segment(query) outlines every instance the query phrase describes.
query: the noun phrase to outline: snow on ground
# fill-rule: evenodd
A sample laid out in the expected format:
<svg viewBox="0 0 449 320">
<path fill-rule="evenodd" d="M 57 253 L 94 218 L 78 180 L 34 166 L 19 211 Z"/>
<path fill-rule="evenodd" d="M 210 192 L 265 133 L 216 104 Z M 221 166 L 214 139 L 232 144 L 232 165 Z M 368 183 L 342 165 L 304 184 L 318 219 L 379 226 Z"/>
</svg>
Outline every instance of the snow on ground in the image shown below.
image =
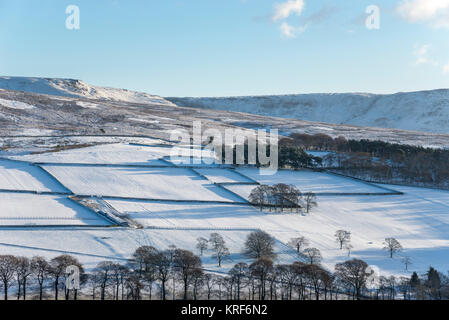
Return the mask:
<svg viewBox="0 0 449 320">
<path fill-rule="evenodd" d="M 89 159 L 88 152 L 95 152 L 95 148 L 83 150 L 81 149 L 74 149 L 66 151 L 57 152 L 50 152 L 55 148 L 62 146 L 91 145 L 100 146 L 106 144 L 122 144 L 157 145 L 163 145 L 167 142 L 156 138 L 125 136 L 100 136 L 92 135 L 93 136 L 66 135 L 62 136 L 52 135 L 56 132 L 49 130 L 44 130 L 24 129 L 21 136 L 11 137 L 0 136 L 0 155 L 12 159 L 33 162 L 39 161 L 58 162 L 58 161 L 71 163 L 77 160 L 82 162 L 84 158 Z M 105 146 L 104 152 L 115 152 L 115 157 L 117 157 L 117 149 L 108 150 Z M 113 161 L 110 157 L 104 160 L 109 162 Z M 100 160 L 90 159 L 93 163 Z M 82 153 L 76 158 L 78 152 Z M 85 160 L 87 164 L 90 160 Z"/>
<path fill-rule="evenodd" d="M 252 114 L 330 123 L 355 125 L 371 127 L 390 128 L 441 133 L 449 133 L 449 108 L 447 103 L 449 95 L 449 89 L 400 93 L 383 95 L 363 93 L 311 94 L 268 96 L 263 96 L 200 98 L 166 98 L 180 106 L 252 113 Z M 318 129 L 322 132 L 330 129 L 321 125 Z"/>
<path fill-rule="evenodd" d="M 160 121 L 158 120 L 143 119 L 133 118 L 128 118 L 128 120 L 129 120 L 142 123 L 155 124 L 160 123 Z"/>
<path fill-rule="evenodd" d="M 1 99 L 0 97 L 0 106 L 3 106 L 9 108 L 21 110 L 32 109 L 36 108 L 33 106 L 22 102 L 11 100 Z"/>
<path fill-rule="evenodd" d="M 416 188 L 399 187 L 400 191 L 407 192 L 402 196 L 328 196 L 318 197 L 319 206 L 308 215 L 281 213 L 260 212 L 248 206 L 214 205 L 195 203 L 190 204 L 180 203 L 134 201 L 107 201 L 114 207 L 147 227 L 176 228 L 208 228 L 212 229 L 243 228 L 261 228 L 286 244 L 292 237 L 304 236 L 310 240 L 310 246 L 320 249 L 324 258 L 323 264 L 331 270 L 335 264 L 349 259 L 347 250 L 340 250 L 333 236 L 337 230 L 343 229 L 351 232 L 353 249 L 351 257 L 362 259 L 380 268 L 385 274 L 407 274 L 401 261 L 402 256 L 410 256 L 413 261 L 412 270 L 423 272 L 431 265 L 443 271 L 449 270 L 449 192 Z M 396 237 L 404 247 L 404 251 L 393 259 L 389 258 L 387 252 L 383 250 L 383 240 L 389 237 Z"/>
<path fill-rule="evenodd" d="M 348 178 L 337 176 L 332 174 L 309 171 L 304 170 L 298 171 L 279 170 L 273 175 L 261 175 L 259 170 L 255 168 L 240 168 L 236 171 L 262 184 L 271 185 L 282 183 L 295 185 L 301 192 L 330 193 L 385 193 L 386 191 L 375 186 Z M 254 187 L 252 186 L 230 186 L 230 189 L 235 192 L 236 190 L 242 196 L 247 197 Z"/>
<path fill-rule="evenodd" d="M 28 228 L 24 229 L 2 229 L 0 233 L 0 254 L 8 254 L 31 257 L 37 255 L 50 259 L 62 254 L 70 254 L 76 257 L 83 263 L 85 268 L 90 269 L 94 268 L 96 264 L 102 261 L 111 260 L 118 262 L 125 263 L 127 258 L 131 258 L 131 252 L 138 246 L 135 240 L 132 244 L 128 237 L 126 231 L 117 229 L 69 228 L 62 229 L 58 228 Z"/>
<path fill-rule="evenodd" d="M 208 168 L 204 169 L 200 168 L 201 169 L 194 169 L 195 171 L 204 176 L 211 181 L 215 183 L 250 183 L 254 181 L 245 177 L 241 175 L 230 169 Z"/>
<path fill-rule="evenodd" d="M 0 235 L 0 254 L 7 254 L 31 256 L 40 255 L 50 259 L 61 254 L 70 254 L 78 258 L 88 270 L 94 268 L 98 262 L 110 260 L 126 264 L 126 259 L 131 258 L 133 253 L 139 246 L 150 245 L 162 250 L 168 249 L 171 244 L 179 248 L 186 249 L 199 254 L 195 248 L 198 236 L 208 238 L 213 231 L 205 230 L 141 230 L 117 228 L 113 229 L 52 229 L 40 230 L 36 228 L 28 230 L 1 230 Z M 225 260 L 222 269 L 218 267 L 216 260 L 212 258 L 212 252 L 207 251 L 203 257 L 203 267 L 207 269 L 226 273 L 235 263 L 242 261 L 249 263 L 251 262 L 241 255 L 244 242 L 249 233 L 248 231 L 221 231 L 220 233 L 224 238 L 230 250 L 232 260 Z M 279 254 L 277 262 L 282 263 L 287 263 L 293 260 L 294 254 L 281 243 L 276 241 L 275 249 Z"/>
<path fill-rule="evenodd" d="M 94 213 L 64 196 L 40 195 L 9 193 L 0 193 L 0 227 L 9 226 L 75 226 L 87 226 L 91 225 L 100 226 L 106 226 L 111 224 Z"/>
<path fill-rule="evenodd" d="M 175 200 L 218 201 L 233 202 L 242 200 L 224 189 L 212 184 L 207 180 L 197 175 L 193 172 L 187 169 L 177 168 L 149 168 L 127 167 L 97 167 L 78 165 L 67 166 L 65 165 L 46 165 L 42 167 L 54 176 L 64 185 L 74 193 L 78 195 L 98 195 L 106 197 L 126 197 L 133 198 Z"/>
<path fill-rule="evenodd" d="M 150 148 L 142 146 L 123 144 L 108 144 L 104 145 L 99 145 L 85 148 L 68 150 L 57 152 L 11 157 L 15 159 L 26 161 L 44 163 L 69 163 L 92 164 L 102 164 L 143 165 L 155 165 L 159 166 L 164 165 L 170 165 L 166 162 L 158 160 L 167 154 L 169 148 L 163 147 L 158 147 Z"/>
<path fill-rule="evenodd" d="M 55 133 L 55 130 L 52 130 L 40 128 L 25 128 L 23 129 L 22 129 L 19 136 L 38 136 L 51 135 Z"/>
<path fill-rule="evenodd" d="M 81 107 L 84 108 L 92 109 L 96 109 L 99 108 L 99 105 L 97 104 L 81 101 L 77 101 L 76 104 Z"/>
<path fill-rule="evenodd" d="M 37 163 L 96 164 L 134 165 L 143 166 L 171 166 L 172 164 L 168 161 L 161 160 L 170 157 L 173 152 L 175 161 L 179 159 L 178 155 L 186 157 L 192 155 L 199 157 L 202 155 L 206 156 L 210 156 L 210 151 L 202 150 L 191 150 L 182 146 L 144 145 L 125 144 L 119 143 L 115 144 L 98 145 L 90 147 L 69 150 L 57 152 L 18 156 L 13 156 L 9 158 L 13 159 Z"/>
<path fill-rule="evenodd" d="M 18 77 L 0 77 L 0 88 L 8 90 L 22 91 L 43 94 L 67 97 L 73 97 L 95 99 L 103 100 L 122 101 L 134 103 L 146 103 L 162 105 L 173 105 L 172 103 L 158 96 L 151 95 L 146 93 L 131 91 L 125 89 L 121 89 L 93 86 L 79 80 L 69 79 Z"/>
<path fill-rule="evenodd" d="M 345 251 L 340 251 L 335 242 L 333 235 L 339 228 L 352 232 L 353 257 L 362 259 L 388 273 L 395 274 L 405 274 L 404 266 L 401 262 L 401 257 L 410 256 L 413 261 L 412 270 L 423 272 L 431 265 L 444 272 L 449 269 L 449 219 L 448 210 L 449 192 L 425 190 L 418 188 L 406 188 L 398 187 L 400 191 L 407 192 L 402 196 L 384 196 L 318 197 L 319 207 L 306 217 L 301 218 L 301 222 L 296 224 L 292 220 L 289 225 L 297 227 L 295 231 L 280 230 L 270 232 L 284 242 L 300 234 L 305 236 L 311 240 L 311 245 L 320 249 L 325 257 L 325 265 L 331 266 L 348 258 Z M 382 249 L 384 238 L 393 237 L 398 239 L 404 248 L 403 252 L 393 259 L 389 258 L 387 253 Z M 290 219 L 286 217 L 286 222 Z"/>
<path fill-rule="evenodd" d="M 180 228 L 225 228 L 241 228 L 250 229 L 262 224 L 268 217 L 264 214 L 260 213 L 251 206 L 223 204 L 185 203 L 181 203 L 158 201 L 138 201 L 108 200 L 107 202 L 120 212 L 125 214 L 145 227 Z"/>
<path fill-rule="evenodd" d="M 25 163 L 0 159 L 0 190 L 19 190 L 43 192 L 63 192 L 67 191 L 54 179 L 49 176 L 45 171 L 38 167 Z"/>
<path fill-rule="evenodd" d="M 54 256 L 65 252 L 76 255 L 90 268 L 102 260 L 126 260 L 138 246 L 150 244 L 163 250 L 172 244 L 195 252 L 196 239 L 201 236 L 208 237 L 213 231 L 222 234 L 231 250 L 233 261 L 226 262 L 223 272 L 244 257 L 240 255 L 247 234 L 253 229 L 263 229 L 278 240 L 276 249 L 281 255 L 277 262 L 289 263 L 298 258 L 284 245 L 292 238 L 302 235 L 310 240 L 310 246 L 320 249 L 324 258 L 323 265 L 330 269 L 337 263 L 349 258 L 346 250 L 339 250 L 333 235 L 337 230 L 342 229 L 352 232 L 352 258 L 359 258 L 379 267 L 383 274 L 407 275 L 400 257 L 410 256 L 414 262 L 410 270 L 424 272 L 431 265 L 444 272 L 449 269 L 449 192 L 420 188 L 393 186 L 381 186 L 403 192 L 405 195 L 348 195 L 348 193 L 384 193 L 385 190 L 369 184 L 329 174 L 309 171 L 280 171 L 273 176 L 261 176 L 259 169 L 241 168 L 236 171 L 265 184 L 286 183 L 295 185 L 303 192 L 317 192 L 319 206 L 309 214 L 262 212 L 247 205 L 231 204 L 242 200 L 214 183 L 232 183 L 224 187 L 245 197 L 256 185 L 237 185 L 246 179 L 230 169 L 208 168 L 195 169 L 198 173 L 186 168 L 166 167 L 158 168 L 116 166 L 72 165 L 54 163 L 43 167 L 76 194 L 100 195 L 118 211 L 126 214 L 147 229 L 139 230 L 120 228 L 97 229 L 87 228 L 21 230 L 20 225 L 95 225 L 107 222 L 63 196 L 49 196 L 28 194 L 0 193 L 0 253 Z M 123 145 L 115 144 L 26 157 L 38 157 L 40 161 L 84 162 L 98 164 L 106 160 L 116 164 L 140 164 L 166 157 L 171 148 L 157 146 Z M 37 167 L 15 161 L 0 160 L 0 187 L 17 190 L 54 191 L 62 187 Z M 405 250 L 392 260 L 384 250 L 382 242 L 388 237 L 398 238 Z M 203 259 L 206 267 L 217 270 L 216 264 L 209 251 Z M 110 197 L 158 199 L 153 201 L 115 199 Z M 346 196 L 320 196 L 319 193 L 346 193 Z M 19 229 L 7 229 L 5 225 L 17 225 Z M 207 203 L 203 201 L 223 201 L 224 203 Z M 190 148 L 178 147 L 190 152 Z"/>
<path fill-rule="evenodd" d="M 249 197 L 252 191 L 260 185 L 253 184 L 255 185 L 240 185 L 236 184 L 234 185 L 225 185 L 224 188 L 240 196 L 245 199 L 249 200 Z"/>
</svg>

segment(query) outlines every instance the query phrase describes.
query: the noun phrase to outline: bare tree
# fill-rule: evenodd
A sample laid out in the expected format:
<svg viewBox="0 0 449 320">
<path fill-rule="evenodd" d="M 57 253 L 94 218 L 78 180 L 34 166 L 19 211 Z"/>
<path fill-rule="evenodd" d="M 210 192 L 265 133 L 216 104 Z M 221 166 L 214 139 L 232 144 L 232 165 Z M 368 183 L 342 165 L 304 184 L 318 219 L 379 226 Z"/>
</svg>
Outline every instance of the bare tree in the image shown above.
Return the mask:
<svg viewBox="0 0 449 320">
<path fill-rule="evenodd" d="M 227 248 L 224 240 L 222 236 L 217 233 L 212 233 L 210 236 L 209 242 L 211 243 L 212 248 L 214 251 L 213 257 L 217 259 L 219 267 L 221 267 L 222 263 L 223 260 L 229 257 L 230 253 L 228 248 Z"/>
<path fill-rule="evenodd" d="M 2 281 L 4 290 L 4 299 L 8 301 L 8 290 L 10 285 L 14 278 L 17 261 L 16 257 L 15 257 L 11 255 L 0 255 L 0 280 Z"/>
<path fill-rule="evenodd" d="M 149 299 L 152 300 L 152 291 L 153 285 L 156 280 L 157 272 L 155 265 L 155 260 L 159 253 L 157 249 L 152 246 L 141 246 L 134 252 L 133 256 L 134 260 L 130 261 L 130 265 L 134 271 L 138 273 L 140 284 L 144 284 L 148 287 L 149 293 Z"/>
<path fill-rule="evenodd" d="M 351 255 L 351 254 L 353 247 L 350 243 L 347 243 L 345 246 L 346 251 L 347 249 L 348 257 L 352 256 Z"/>
<path fill-rule="evenodd" d="M 32 258 L 30 265 L 32 272 L 34 276 L 37 280 L 39 287 L 39 300 L 43 300 L 43 287 L 44 283 L 48 278 L 48 277 L 50 270 L 50 266 L 46 259 L 40 256 L 36 256 Z"/>
<path fill-rule="evenodd" d="M 88 275 L 88 282 L 92 290 L 92 299 L 95 300 L 96 300 L 96 292 L 101 283 L 100 275 L 96 272 L 93 272 Z"/>
<path fill-rule="evenodd" d="M 336 241 L 339 245 L 340 246 L 340 250 L 342 250 L 345 245 L 349 243 L 350 243 L 351 237 L 351 233 L 347 231 L 343 230 L 337 230 L 335 234 Z"/>
<path fill-rule="evenodd" d="M 124 300 L 124 295 L 125 285 L 127 277 L 129 277 L 130 273 L 130 271 L 128 267 L 124 265 L 121 265 L 119 268 L 119 280 L 121 288 L 121 300 Z"/>
<path fill-rule="evenodd" d="M 138 275 L 143 277 L 143 274 L 150 271 L 154 267 L 153 262 L 154 262 L 154 258 L 159 252 L 157 249 L 151 246 L 142 246 L 138 248 L 133 254 L 133 258 L 130 262 L 134 270 L 140 274 Z"/>
<path fill-rule="evenodd" d="M 28 258 L 24 257 L 16 257 L 16 278 L 18 287 L 17 294 L 17 299 L 19 300 L 22 294 L 23 296 L 23 300 L 26 300 L 26 296 L 27 280 L 30 275 L 31 275 L 32 271 L 30 265 L 30 261 Z"/>
<path fill-rule="evenodd" d="M 298 209 L 300 207 L 299 202 L 302 196 L 302 192 L 293 185 L 287 185 L 282 183 L 274 185 L 271 189 L 272 197 L 275 201 L 275 207 L 279 206 L 282 212 L 285 207 L 290 207 Z"/>
<path fill-rule="evenodd" d="M 281 300 L 287 299 L 292 300 L 293 288 L 298 278 L 294 265 L 277 265 L 276 267 L 276 271 L 280 280 L 282 286 L 281 289 Z"/>
<path fill-rule="evenodd" d="M 182 281 L 184 286 L 184 293 L 183 297 L 186 301 L 188 297 L 188 289 L 191 282 L 194 277 L 196 276 L 197 269 L 201 269 L 202 263 L 200 258 L 189 251 L 180 249 L 176 249 L 174 255 L 174 269 L 178 274 Z"/>
<path fill-rule="evenodd" d="M 275 242 L 273 238 L 267 233 L 263 231 L 259 230 L 252 233 L 248 235 L 245 245 L 244 254 L 250 258 L 257 259 L 264 257 L 272 259 L 276 256 L 274 252 L 274 246 Z"/>
<path fill-rule="evenodd" d="M 200 268 L 195 268 L 193 273 L 192 274 L 193 294 L 193 300 L 198 300 L 198 298 L 200 294 L 200 289 L 203 285 L 204 277 L 204 273 L 202 269 Z"/>
<path fill-rule="evenodd" d="M 66 275 L 66 271 L 67 267 L 71 266 L 75 266 L 79 268 L 80 272 L 80 277 L 84 271 L 81 265 L 77 259 L 69 255 L 61 255 L 54 258 L 50 261 L 50 266 L 49 273 L 53 277 L 54 283 L 55 296 L 55 300 L 59 300 L 59 287 L 61 283 L 65 284 L 64 281 Z M 68 301 L 69 298 L 70 291 L 64 285 L 65 291 L 65 296 Z M 77 291 L 75 288 L 74 293 L 74 298 L 77 299 Z"/>
<path fill-rule="evenodd" d="M 322 256 L 320 250 L 316 248 L 308 248 L 303 251 L 302 255 L 309 263 L 310 264 L 318 264 L 321 262 L 322 258 Z"/>
<path fill-rule="evenodd" d="M 66 262 L 65 262 L 67 266 L 73 266 L 78 268 L 79 272 L 80 287 L 87 279 L 87 275 L 85 273 L 83 266 L 79 261 L 78 259 L 72 256 L 68 255 L 66 257 Z M 66 270 L 63 275 L 63 280 L 65 292 L 65 299 L 68 300 L 70 299 L 70 288 L 66 287 L 67 281 L 67 277 L 71 274 L 66 272 L 68 271 Z M 72 291 L 73 295 L 73 299 L 76 300 L 78 299 L 78 291 L 80 291 L 76 288 L 73 288 Z"/>
<path fill-rule="evenodd" d="M 411 298 L 411 291 L 412 287 L 411 286 L 411 282 L 409 278 L 405 277 L 400 277 L 400 278 L 398 281 L 398 288 L 401 293 L 402 293 L 404 301 L 405 300 L 410 300 Z"/>
<path fill-rule="evenodd" d="M 254 205 L 259 207 L 262 212 L 264 208 L 268 203 L 268 191 L 269 187 L 264 185 L 261 185 L 252 190 L 252 191 L 249 196 L 249 202 Z"/>
<path fill-rule="evenodd" d="M 315 295 L 315 299 L 319 301 L 320 297 L 321 288 L 323 284 L 324 277 L 327 272 L 322 268 L 321 267 L 314 264 L 310 264 L 305 267 L 305 272 L 309 280 L 309 281 L 312 285 Z"/>
<path fill-rule="evenodd" d="M 407 256 L 406 256 L 402 258 L 402 262 L 404 263 L 406 270 L 407 272 L 409 267 L 411 264 L 412 266 L 412 261 L 411 257 Z"/>
<path fill-rule="evenodd" d="M 110 278 L 111 285 L 113 286 L 113 296 L 115 300 L 119 300 L 119 295 L 120 287 L 122 287 L 122 294 L 124 289 L 123 286 L 124 282 L 124 278 L 128 272 L 129 271 L 126 266 L 124 266 L 118 263 L 113 263 L 111 267 Z M 123 298 L 123 293 L 122 296 Z"/>
<path fill-rule="evenodd" d="M 207 300 L 211 300 L 214 286 L 216 283 L 216 277 L 218 277 L 214 275 L 209 273 L 205 273 L 203 277 L 203 282 L 206 287 L 207 291 Z"/>
<path fill-rule="evenodd" d="M 398 252 L 400 252 L 403 248 L 399 241 L 394 238 L 386 238 L 384 242 L 384 250 L 386 250 L 389 252 L 390 258 L 393 258 L 393 255 Z"/>
<path fill-rule="evenodd" d="M 309 241 L 303 236 L 300 236 L 302 237 L 293 238 L 289 241 L 288 245 L 296 250 L 298 254 L 300 253 L 303 248 L 309 245 Z"/>
<path fill-rule="evenodd" d="M 163 251 L 158 254 L 155 258 L 155 264 L 157 272 L 157 279 L 160 280 L 161 284 L 161 298 L 162 300 L 166 300 L 166 284 L 169 279 L 171 268 L 172 268 L 171 253 L 170 251 Z"/>
<path fill-rule="evenodd" d="M 250 265 L 249 269 L 252 276 L 258 279 L 259 281 L 259 300 L 265 300 L 266 294 L 266 283 L 268 276 L 268 274 L 272 271 L 273 267 L 273 263 L 271 259 L 266 257 L 261 257 L 263 258 L 260 258 Z"/>
<path fill-rule="evenodd" d="M 196 247 L 200 252 L 200 256 L 203 256 L 204 251 L 208 249 L 208 240 L 202 237 L 198 237 L 200 238 L 197 238 L 197 243 Z"/>
<path fill-rule="evenodd" d="M 100 288 L 100 299 L 105 301 L 106 297 L 106 288 L 112 284 L 112 278 L 115 267 L 113 262 L 109 261 L 104 261 L 99 263 L 96 267 L 93 272 L 96 274 Z"/>
<path fill-rule="evenodd" d="M 313 193 L 306 193 L 303 198 L 304 200 L 305 206 L 305 210 L 307 214 L 310 213 L 310 212 L 313 208 L 318 206 L 316 195 Z"/>
<path fill-rule="evenodd" d="M 366 287 L 366 283 L 371 273 L 368 272 L 368 265 L 363 260 L 354 259 L 341 263 L 337 264 L 335 267 L 336 272 L 336 276 L 344 283 L 353 288 L 353 292 L 354 298 L 360 299 L 362 292 L 362 290 Z"/>
<path fill-rule="evenodd" d="M 235 299 L 240 300 L 241 289 L 242 290 L 244 286 L 244 278 L 248 275 L 249 269 L 248 265 L 245 263 L 241 262 L 237 264 L 229 271 L 229 274 L 234 281 L 236 286 L 235 290 L 236 294 L 236 295 Z"/>
<path fill-rule="evenodd" d="M 144 286 L 141 282 L 140 279 L 139 275 L 135 273 L 130 273 L 128 277 L 127 277 L 125 281 L 125 285 L 127 289 L 127 299 L 135 300 L 136 301 L 141 300 L 141 292 Z"/>
</svg>

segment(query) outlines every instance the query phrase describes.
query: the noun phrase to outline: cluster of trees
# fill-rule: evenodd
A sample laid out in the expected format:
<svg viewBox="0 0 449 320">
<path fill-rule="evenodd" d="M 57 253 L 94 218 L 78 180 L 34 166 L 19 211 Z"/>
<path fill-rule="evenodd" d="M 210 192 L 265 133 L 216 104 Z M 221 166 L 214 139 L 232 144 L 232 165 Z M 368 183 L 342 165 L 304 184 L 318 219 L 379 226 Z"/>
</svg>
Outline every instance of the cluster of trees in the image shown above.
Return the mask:
<svg viewBox="0 0 449 320">
<path fill-rule="evenodd" d="M 321 166 L 322 162 L 321 158 L 310 155 L 304 151 L 304 148 L 284 143 L 279 143 L 278 148 L 278 164 L 280 168 L 288 168 L 292 169 L 309 168 Z M 249 159 L 255 160 L 255 166 L 260 167 L 261 165 L 257 156 L 258 152 L 258 147 L 254 148 L 255 155 L 249 155 L 249 149 L 247 140 L 244 144 L 236 145 L 231 148 L 225 145 L 222 146 L 222 151 L 221 158 L 224 162 L 226 158 L 226 153 L 232 154 L 233 164 L 240 165 L 245 165 L 249 164 Z M 266 152 L 268 157 L 270 156 L 270 146 L 268 143 Z M 236 156 L 239 154 L 239 150 L 243 156 L 241 160 Z"/>
<path fill-rule="evenodd" d="M 319 165 L 336 169 L 343 173 L 357 177 L 374 179 L 383 182 L 396 182 L 443 187 L 448 188 L 449 172 L 446 167 L 449 160 L 449 150 L 428 148 L 379 141 L 361 140 L 348 140 L 343 137 L 333 138 L 324 134 L 309 135 L 295 133 L 288 138 L 281 140 L 280 145 L 284 147 L 301 148 L 308 150 L 333 151 L 322 159 L 322 163 L 314 162 Z"/>
<path fill-rule="evenodd" d="M 302 209 L 307 213 L 309 213 L 311 209 L 317 206 L 316 194 L 312 193 L 301 194 L 303 193 L 293 185 L 277 184 L 272 186 L 262 185 L 255 187 L 250 194 L 249 199 L 250 203 L 260 208 L 260 212 L 267 208 L 271 211 L 274 210 L 276 213 L 279 209 L 282 212 L 287 209 L 298 212 Z"/>
<path fill-rule="evenodd" d="M 281 143 L 279 146 L 279 167 L 282 168 L 300 169 L 301 168 L 311 168 L 318 167 L 322 165 L 322 158 L 310 155 L 301 147 L 283 144 Z"/>
</svg>

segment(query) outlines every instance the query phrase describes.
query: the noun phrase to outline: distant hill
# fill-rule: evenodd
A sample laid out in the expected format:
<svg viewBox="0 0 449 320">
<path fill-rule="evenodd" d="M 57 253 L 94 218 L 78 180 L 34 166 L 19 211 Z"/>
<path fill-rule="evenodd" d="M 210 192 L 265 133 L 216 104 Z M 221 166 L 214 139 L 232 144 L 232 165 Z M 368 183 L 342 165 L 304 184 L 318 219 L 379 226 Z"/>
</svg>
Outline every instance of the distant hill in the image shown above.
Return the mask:
<svg viewBox="0 0 449 320">
<path fill-rule="evenodd" d="M 339 124 L 400 129 L 405 130 L 422 131 L 434 133 L 449 133 L 449 89 L 441 89 L 442 90 L 425 91 L 385 95 L 362 93 L 332 94 L 311 94 L 268 96 L 260 96 L 209 98 L 165 98 L 180 106 L 243 112 L 260 115 Z"/>
<path fill-rule="evenodd" d="M 139 92 L 131 91 L 124 89 L 120 89 L 92 86 L 80 80 L 68 79 L 42 78 L 20 77 L 0 77 L 0 89 L 28 92 L 31 93 L 43 94 L 76 98 L 82 98 L 112 101 L 120 101 L 132 103 L 147 103 L 152 104 L 173 105 L 161 97 Z"/>
</svg>

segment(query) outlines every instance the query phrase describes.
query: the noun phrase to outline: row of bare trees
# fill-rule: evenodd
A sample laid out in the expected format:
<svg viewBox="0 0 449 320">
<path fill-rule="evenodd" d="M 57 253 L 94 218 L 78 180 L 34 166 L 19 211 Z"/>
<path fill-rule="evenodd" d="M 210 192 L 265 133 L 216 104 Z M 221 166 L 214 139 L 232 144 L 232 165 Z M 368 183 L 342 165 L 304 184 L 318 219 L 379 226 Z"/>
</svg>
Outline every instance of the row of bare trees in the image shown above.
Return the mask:
<svg viewBox="0 0 449 320">
<path fill-rule="evenodd" d="M 65 284 L 66 278 L 69 274 L 66 274 L 67 267 L 72 266 L 78 267 L 80 271 L 80 276 L 83 280 L 85 276 L 83 267 L 77 259 L 69 255 L 60 255 L 48 261 L 43 257 L 37 256 L 30 259 L 26 257 L 18 257 L 10 255 L 0 255 L 0 278 L 1 284 L 0 286 L 3 290 L 4 299 L 8 301 L 10 289 L 12 286 L 17 299 L 26 299 L 30 280 L 32 280 L 33 287 L 37 287 L 38 297 L 41 301 L 44 297 L 44 289 L 50 285 L 53 289 L 54 293 L 54 299 L 57 300 L 60 298 L 59 294 L 62 289 L 67 300 L 70 296 L 71 290 L 66 289 Z M 72 290 L 74 299 L 76 299 L 78 292 L 76 289 Z"/>
<path fill-rule="evenodd" d="M 289 243 L 298 253 L 298 261 L 291 264 L 276 264 L 275 241 L 270 235 L 263 231 L 254 231 L 248 235 L 241 254 L 252 262 L 237 262 L 227 273 L 205 270 L 200 257 L 192 252 L 172 246 L 165 250 L 159 250 L 151 246 L 141 246 L 134 253 L 132 258 L 120 263 L 116 261 L 102 261 L 87 273 L 77 259 L 69 255 L 60 255 L 50 260 L 37 256 L 30 259 L 8 255 L 0 256 L 0 284 L 5 300 L 13 294 L 18 299 L 61 299 L 60 292 L 64 293 L 63 299 L 128 300 L 204 299 L 259 300 L 297 300 L 374 299 L 395 299 L 399 296 L 405 299 L 449 299 L 449 278 L 431 267 L 425 275 L 414 274 L 411 278 L 382 277 L 371 270 L 366 262 L 358 259 L 353 259 L 337 264 L 333 273 L 321 266 L 321 253 L 317 248 L 308 248 L 309 242 L 303 237 L 293 238 Z M 231 259 L 224 238 L 217 233 L 212 233 L 208 239 L 198 238 L 197 249 L 201 255 L 207 250 L 211 250 L 220 267 L 225 259 Z M 81 289 L 71 289 L 67 287 L 67 268 L 75 265 L 79 270 Z M 341 248 L 350 241 L 350 232 L 340 230 L 335 233 L 336 240 Z M 396 252 L 399 248 L 397 240 L 389 238 L 385 241 L 386 249 Z"/>
</svg>

